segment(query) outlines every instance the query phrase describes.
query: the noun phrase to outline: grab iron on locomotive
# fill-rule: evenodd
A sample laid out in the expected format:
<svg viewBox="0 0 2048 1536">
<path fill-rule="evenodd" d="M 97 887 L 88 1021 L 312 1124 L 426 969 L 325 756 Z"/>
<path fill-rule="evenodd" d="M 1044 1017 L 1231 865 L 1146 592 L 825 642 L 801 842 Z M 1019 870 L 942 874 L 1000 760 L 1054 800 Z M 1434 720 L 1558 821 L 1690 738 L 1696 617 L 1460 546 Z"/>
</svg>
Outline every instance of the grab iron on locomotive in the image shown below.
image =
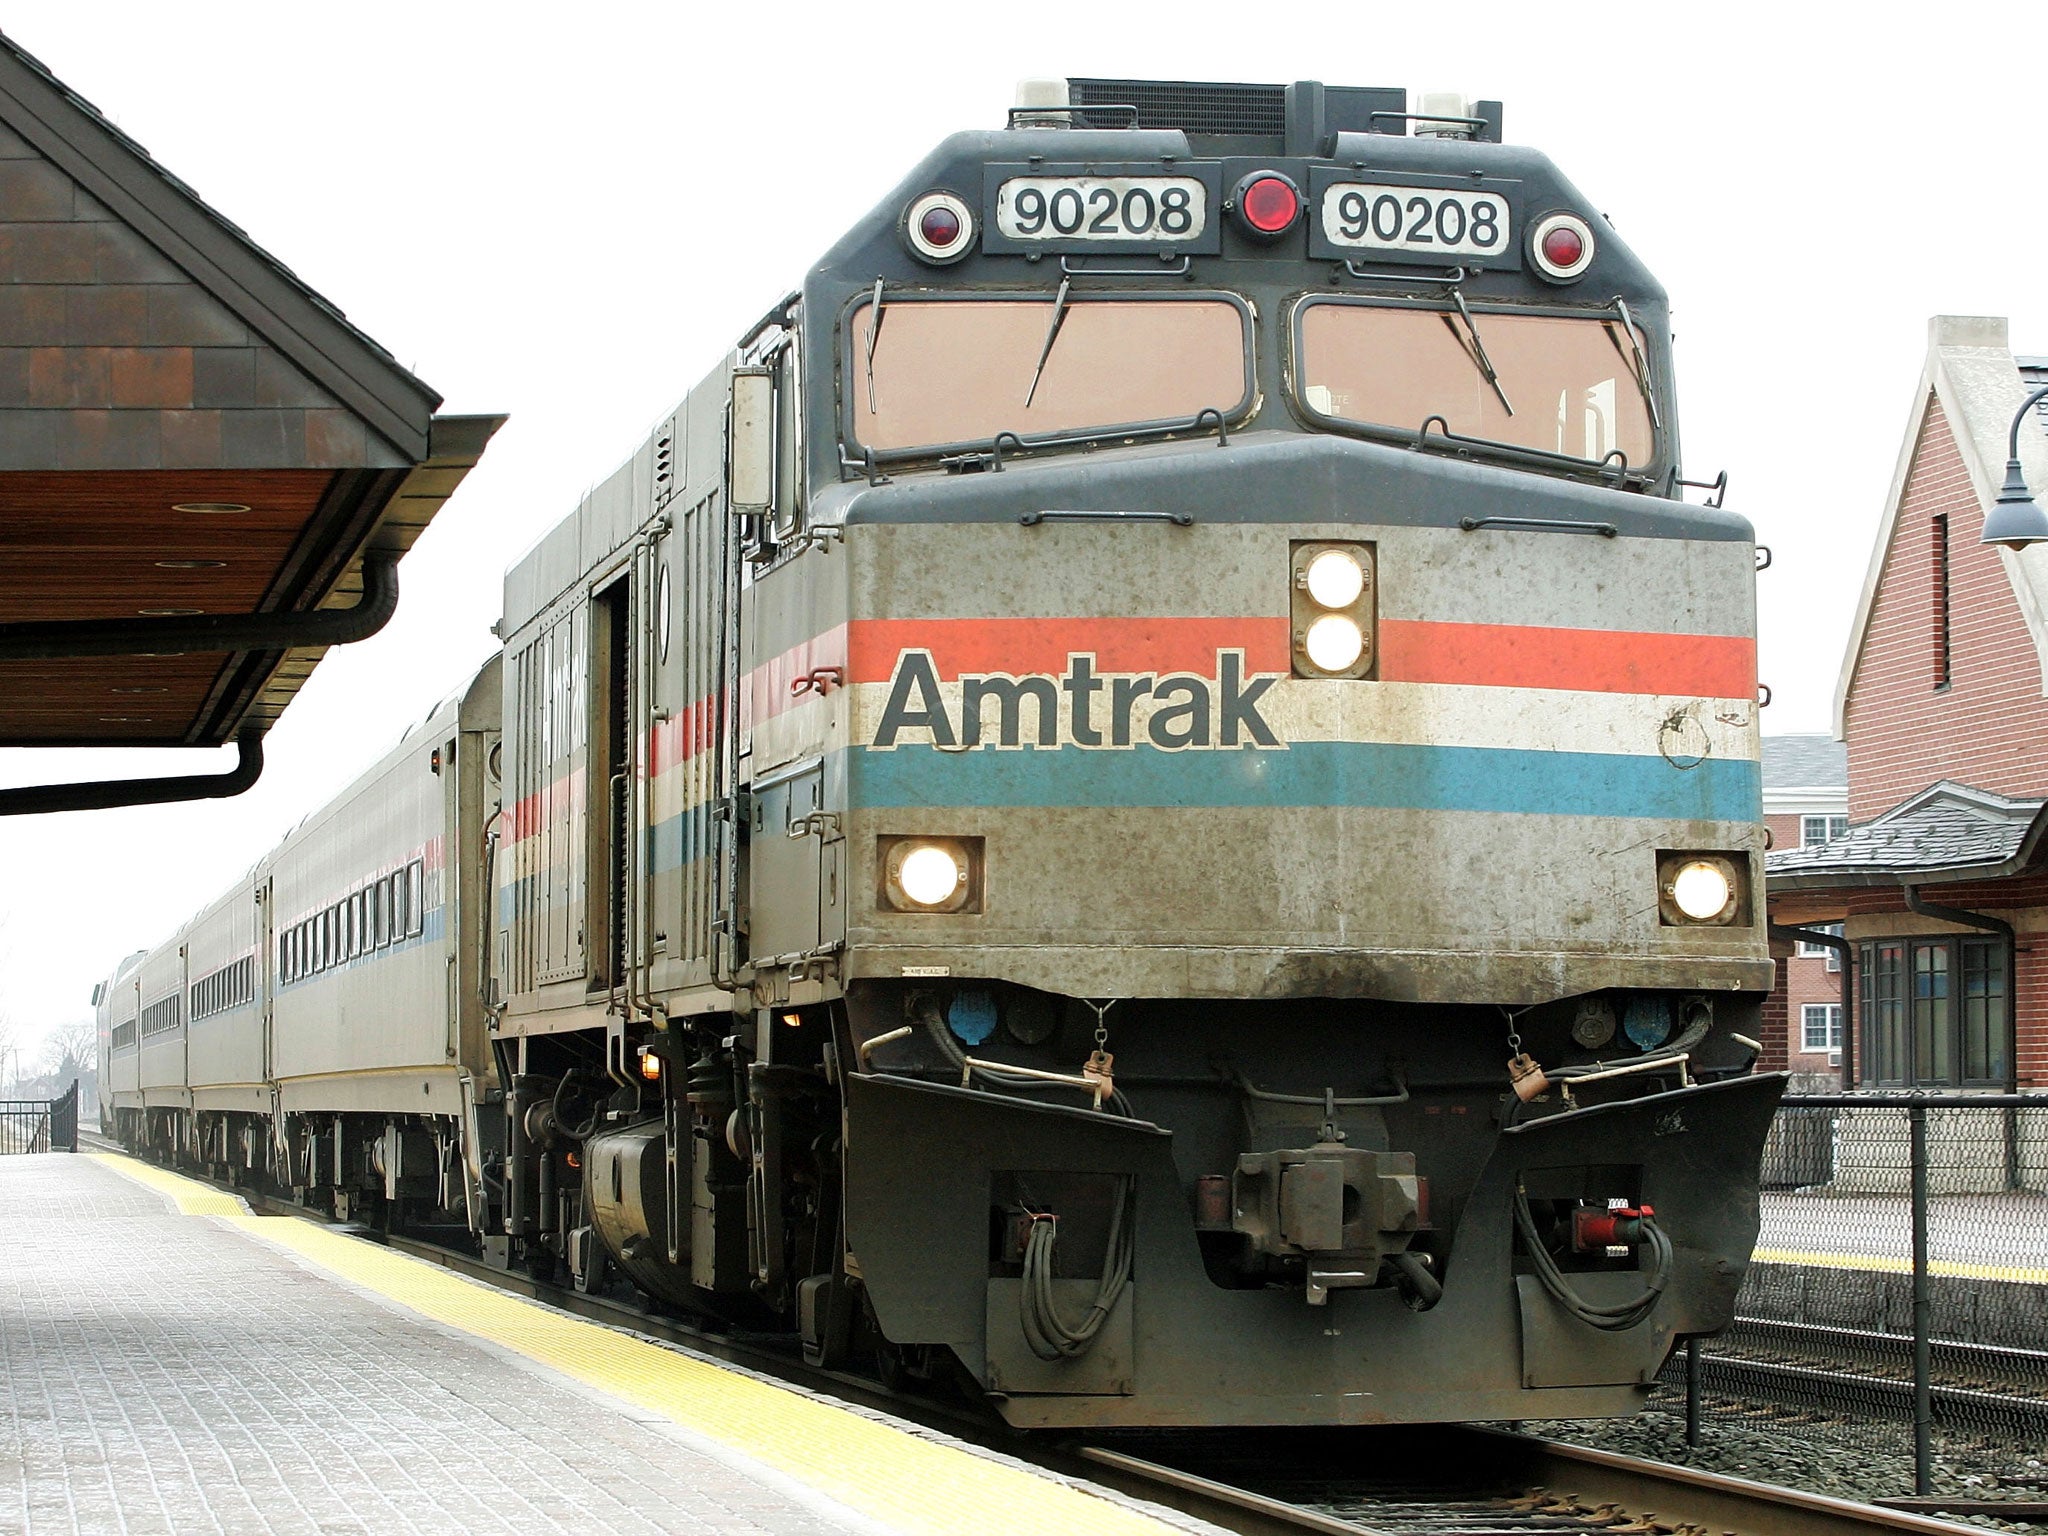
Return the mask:
<svg viewBox="0 0 2048 1536">
<path fill-rule="evenodd" d="M 1029 83 L 1004 127 L 951 136 L 831 248 L 610 478 L 508 573 L 499 658 L 171 940 L 122 964 L 99 993 L 110 1128 L 130 1144 L 364 1220 L 470 1230 L 487 1258 L 747 1327 L 786 1327 L 817 1362 L 879 1361 L 886 1380 L 966 1381 L 1016 1426 L 1338 1423 L 1601 1416 L 1633 1410 L 1677 1342 L 1724 1327 L 1757 1230 L 1756 1166 L 1782 1078 L 1753 1071 L 1771 965 L 1762 918 L 1753 531 L 1738 515 L 1684 499 L 1666 296 L 1602 215 L 1539 154 L 1502 142 L 1499 106 L 1372 89 L 1078 79 Z"/>
</svg>

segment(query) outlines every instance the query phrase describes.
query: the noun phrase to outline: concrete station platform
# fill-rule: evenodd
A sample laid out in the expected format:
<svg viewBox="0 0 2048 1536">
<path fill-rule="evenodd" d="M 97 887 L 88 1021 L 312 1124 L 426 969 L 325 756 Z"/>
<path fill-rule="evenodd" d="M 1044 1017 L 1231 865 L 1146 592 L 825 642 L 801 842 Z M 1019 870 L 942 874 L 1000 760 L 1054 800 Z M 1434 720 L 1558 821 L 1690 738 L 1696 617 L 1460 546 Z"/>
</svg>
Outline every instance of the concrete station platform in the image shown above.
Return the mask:
<svg viewBox="0 0 2048 1536">
<path fill-rule="evenodd" d="M 1761 1197 L 1761 1233 L 1736 1306 L 1737 1318 L 1900 1335 L 1914 1329 L 1910 1200 L 1902 1195 L 1767 1191 Z M 2048 1336 L 2048 1195 L 2018 1190 L 1998 1195 L 1937 1195 L 1928 1201 L 1930 1332 L 1938 1340 L 2039 1352 Z"/>
<path fill-rule="evenodd" d="M 1760 1198 L 1761 1224 L 1755 1257 L 1762 1262 L 1901 1273 L 1911 1271 L 1911 1204 L 1906 1196 L 1766 1191 Z M 1928 1201 L 1929 1269 L 1934 1276 L 2048 1286 L 2048 1195 L 2029 1190 L 1993 1195 L 1935 1195 Z"/>
<path fill-rule="evenodd" d="M 745 1533 L 937 1536 L 994 1530 L 1112 1536 L 1214 1531 L 1200 1521 L 1079 1486 L 933 1432 L 766 1380 L 650 1339 L 564 1315 L 305 1220 L 252 1215 L 238 1199 L 125 1157 L 84 1154 L 0 1158 L 0 1532 L 333 1533 Z"/>
</svg>

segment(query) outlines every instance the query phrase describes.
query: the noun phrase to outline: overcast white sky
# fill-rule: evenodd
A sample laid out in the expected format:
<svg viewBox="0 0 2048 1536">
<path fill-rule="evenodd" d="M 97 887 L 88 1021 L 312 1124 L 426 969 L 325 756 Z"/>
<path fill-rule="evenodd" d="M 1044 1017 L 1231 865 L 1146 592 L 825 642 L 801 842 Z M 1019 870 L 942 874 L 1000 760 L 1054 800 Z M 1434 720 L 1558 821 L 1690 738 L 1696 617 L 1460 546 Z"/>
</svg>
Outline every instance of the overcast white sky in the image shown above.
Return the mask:
<svg viewBox="0 0 2048 1536">
<path fill-rule="evenodd" d="M 1019 76 L 1085 74 L 1443 88 L 1505 101 L 1508 138 L 1542 148 L 1607 213 L 1672 293 L 1688 472 L 1730 471 L 1730 499 L 1778 556 L 1760 584 L 1767 731 L 1826 730 L 1844 638 L 1920 365 L 1927 317 L 1938 312 L 2009 315 L 2015 351 L 2048 353 L 2040 6 L 1947 3 L 1907 31 L 1873 9 L 1779 4 L 1623 5 L 1031 4 L 530 5 L 359 0 L 343 5 L 10 0 L 0 26 L 447 397 L 444 410 L 511 414 L 480 468 L 404 564 L 399 617 L 375 640 L 332 653 L 269 740 L 269 771 L 248 796 L 195 806 L 0 821 L 0 1015 L 25 1037 L 86 1013 L 91 986 L 127 951 L 157 942 L 469 675 L 489 652 L 504 566 L 639 443 L 647 427 L 846 225 L 949 130 L 999 122 Z M 199 769 L 198 757 L 0 752 L 0 783 Z"/>
</svg>

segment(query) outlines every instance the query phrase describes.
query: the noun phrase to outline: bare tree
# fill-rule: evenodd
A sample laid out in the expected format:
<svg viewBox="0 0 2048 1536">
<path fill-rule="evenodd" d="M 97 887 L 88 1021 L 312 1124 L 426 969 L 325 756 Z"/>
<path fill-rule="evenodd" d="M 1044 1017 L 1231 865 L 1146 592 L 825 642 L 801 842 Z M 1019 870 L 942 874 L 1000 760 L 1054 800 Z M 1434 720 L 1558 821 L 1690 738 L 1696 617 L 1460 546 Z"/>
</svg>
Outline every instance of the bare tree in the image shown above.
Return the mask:
<svg viewBox="0 0 2048 1536">
<path fill-rule="evenodd" d="M 60 1085 L 68 1084 L 72 1078 L 92 1070 L 96 1065 L 98 1041 L 96 1024 L 88 1019 L 59 1024 L 45 1036 L 41 1057 L 43 1071 L 54 1076 Z"/>
</svg>

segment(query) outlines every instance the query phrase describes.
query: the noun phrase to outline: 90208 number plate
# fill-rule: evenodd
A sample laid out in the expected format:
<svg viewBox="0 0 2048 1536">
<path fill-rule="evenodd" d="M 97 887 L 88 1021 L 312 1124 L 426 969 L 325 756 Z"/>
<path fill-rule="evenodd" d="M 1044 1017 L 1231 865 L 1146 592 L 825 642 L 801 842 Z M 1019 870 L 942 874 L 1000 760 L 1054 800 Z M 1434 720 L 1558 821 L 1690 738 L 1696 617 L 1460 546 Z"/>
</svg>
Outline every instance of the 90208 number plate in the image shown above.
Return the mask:
<svg viewBox="0 0 2048 1536">
<path fill-rule="evenodd" d="M 997 189 L 994 224 L 999 234 L 1016 243 L 1063 243 L 1168 246 L 1200 242 L 1207 229 L 1210 216 L 1207 189 L 1199 178 L 1171 176 L 1034 176 L 1005 179 Z"/>
<path fill-rule="evenodd" d="M 1493 258 L 1492 265 L 1518 265 L 1508 199 L 1497 193 L 1370 183 L 1338 182 L 1323 187 L 1318 212 L 1320 234 L 1327 245 L 1338 250 L 1407 257 L 1458 258 Z"/>
</svg>

